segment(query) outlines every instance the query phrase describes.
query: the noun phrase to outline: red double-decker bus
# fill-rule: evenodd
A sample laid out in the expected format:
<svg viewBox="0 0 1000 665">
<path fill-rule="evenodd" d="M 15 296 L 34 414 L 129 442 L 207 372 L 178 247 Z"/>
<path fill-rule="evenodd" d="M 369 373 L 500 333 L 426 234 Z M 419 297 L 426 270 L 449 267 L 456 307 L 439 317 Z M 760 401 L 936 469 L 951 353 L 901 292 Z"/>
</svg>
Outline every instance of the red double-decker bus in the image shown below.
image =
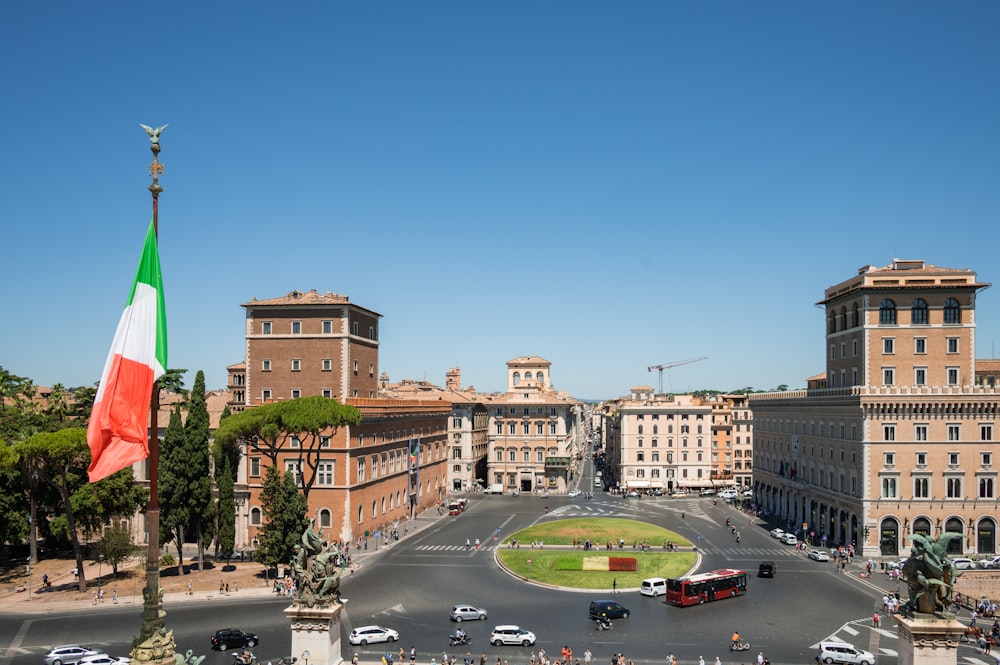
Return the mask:
<svg viewBox="0 0 1000 665">
<path fill-rule="evenodd" d="M 747 594 L 747 574 L 745 570 L 731 569 L 720 569 L 685 577 L 668 579 L 665 598 L 667 603 L 679 606 L 701 604 L 715 600 Z"/>
</svg>

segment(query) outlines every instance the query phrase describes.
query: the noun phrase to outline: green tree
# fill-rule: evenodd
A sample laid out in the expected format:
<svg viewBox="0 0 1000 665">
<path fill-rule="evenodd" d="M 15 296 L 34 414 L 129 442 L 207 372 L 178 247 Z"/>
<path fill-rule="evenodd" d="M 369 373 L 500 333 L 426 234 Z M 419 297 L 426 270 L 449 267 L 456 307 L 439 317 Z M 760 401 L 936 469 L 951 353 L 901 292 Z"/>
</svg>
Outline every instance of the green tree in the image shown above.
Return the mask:
<svg viewBox="0 0 1000 665">
<path fill-rule="evenodd" d="M 104 531 L 103 535 L 97 546 L 98 553 L 104 556 L 105 561 L 112 566 L 113 576 L 117 576 L 119 566 L 131 556 L 136 549 L 132 542 L 130 533 L 127 529 L 119 527 L 110 527 Z"/>
<path fill-rule="evenodd" d="M 16 395 L 19 394 L 21 385 L 25 380 L 25 378 L 12 374 L 0 365 L 0 411 L 5 410 L 9 401 L 13 401 Z"/>
<path fill-rule="evenodd" d="M 243 444 L 267 457 L 272 466 L 276 466 L 283 446 L 291 439 L 297 440 L 298 467 L 301 471 L 299 479 L 301 489 L 306 499 L 317 478 L 317 470 L 322 455 L 326 450 L 323 446 L 325 436 L 333 437 L 340 426 L 359 424 L 361 420 L 360 411 L 356 408 L 322 396 L 313 396 L 268 404 L 234 414 L 222 422 L 215 435 L 216 440 L 222 449 Z"/>
<path fill-rule="evenodd" d="M 212 477 L 210 471 L 209 421 L 206 399 L 206 393 L 204 372 L 200 370 L 196 373 L 194 385 L 189 395 L 188 412 L 184 430 L 187 464 L 184 469 L 187 476 L 187 488 L 186 497 L 189 508 L 190 522 L 188 526 L 196 539 L 198 554 L 198 570 L 204 570 L 204 546 L 206 531 L 214 531 L 214 506 L 212 494 Z"/>
<path fill-rule="evenodd" d="M 216 476 L 218 499 L 216 514 L 217 518 L 217 537 L 216 557 L 222 556 L 227 558 L 232 554 L 235 544 L 235 523 L 236 519 L 235 506 L 234 480 L 228 457 L 223 457 L 223 467 Z"/>
<path fill-rule="evenodd" d="M 158 501 L 160 509 L 160 546 L 174 539 L 178 553 L 178 567 L 181 574 L 187 574 L 184 566 L 183 547 L 187 525 L 191 523 L 189 505 L 186 499 L 188 488 L 188 476 L 185 469 L 188 463 L 184 432 L 179 405 L 171 413 L 170 419 L 160 447 L 158 493 Z"/>
<path fill-rule="evenodd" d="M 65 387 L 60 383 L 56 383 L 52 388 L 49 399 L 49 403 L 46 409 L 46 413 L 56 419 L 58 422 L 63 423 L 69 411 L 67 395 Z"/>
<path fill-rule="evenodd" d="M 290 562 L 294 553 L 295 546 L 299 543 L 302 532 L 309 526 L 306 514 L 308 507 L 306 499 L 298 490 L 297 485 L 292 473 L 281 474 L 277 467 L 271 466 L 265 470 L 265 478 L 261 496 L 262 509 L 266 520 L 262 530 L 261 545 L 258 550 L 261 554 L 263 562 L 269 566 Z"/>
<path fill-rule="evenodd" d="M 40 480 L 57 488 L 61 501 L 69 538 L 73 549 L 79 575 L 78 585 L 80 591 L 86 591 L 85 574 L 77 527 L 71 500 L 72 488 L 75 484 L 85 482 L 84 476 L 90 461 L 90 452 L 87 444 L 85 431 L 77 428 L 70 428 L 52 432 L 45 432 L 36 434 L 27 440 L 14 445 L 16 454 L 36 471 Z"/>
<path fill-rule="evenodd" d="M 24 509 L 24 492 L 15 452 L 6 442 L 0 439 L 0 543 L 14 543 L 21 542 L 28 537 L 29 531 L 28 511 Z M 37 551 L 32 562 L 37 561 Z"/>
<path fill-rule="evenodd" d="M 73 489 L 71 499 L 78 527 L 88 539 L 104 530 L 105 526 L 122 519 L 129 519 L 138 511 L 144 512 L 148 502 L 149 491 L 137 484 L 131 467 L 127 467 L 94 483 L 81 482 Z M 64 528 L 60 525 L 59 532 L 63 532 Z"/>
</svg>

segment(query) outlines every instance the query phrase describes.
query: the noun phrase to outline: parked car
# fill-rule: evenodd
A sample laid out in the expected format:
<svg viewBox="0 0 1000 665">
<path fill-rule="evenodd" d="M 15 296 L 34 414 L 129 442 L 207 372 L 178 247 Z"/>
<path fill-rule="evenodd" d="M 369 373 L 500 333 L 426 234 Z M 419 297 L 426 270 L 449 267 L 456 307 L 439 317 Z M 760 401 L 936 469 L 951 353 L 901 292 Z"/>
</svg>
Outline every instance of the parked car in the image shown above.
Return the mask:
<svg viewBox="0 0 1000 665">
<path fill-rule="evenodd" d="M 469 605 L 456 605 L 451 609 L 450 617 L 452 621 L 460 622 L 464 620 L 485 620 L 487 617 L 487 610 Z"/>
<path fill-rule="evenodd" d="M 687 492 L 681 491 L 676 491 L 669 495 L 673 498 L 687 498 L 688 494 Z"/>
<path fill-rule="evenodd" d="M 796 535 L 792 533 L 784 533 L 779 540 L 783 543 L 787 545 L 797 545 L 798 541 Z"/>
<path fill-rule="evenodd" d="M 1000 555 L 991 558 L 979 560 L 978 564 L 980 568 L 1000 568 Z"/>
<path fill-rule="evenodd" d="M 535 644 L 536 640 L 535 634 L 516 625 L 498 625 L 493 629 L 489 642 L 495 646 L 510 645 L 530 646 Z"/>
<path fill-rule="evenodd" d="M 958 570 L 971 569 L 976 567 L 976 563 L 972 559 L 963 557 L 958 557 L 951 560 L 951 564 L 953 568 Z"/>
<path fill-rule="evenodd" d="M 808 552 L 808 558 L 816 561 L 823 562 L 829 561 L 830 558 L 828 553 L 823 550 L 817 550 L 815 549 Z"/>
<path fill-rule="evenodd" d="M 366 645 L 370 643 L 387 642 L 391 643 L 396 641 L 399 637 L 398 632 L 394 630 L 375 625 L 369 625 L 356 628 L 352 631 L 349 637 L 349 642 L 353 645 Z"/>
<path fill-rule="evenodd" d="M 210 640 L 213 649 L 224 651 L 232 647 L 253 647 L 259 644 L 259 639 L 256 634 L 232 628 L 217 630 Z"/>
<path fill-rule="evenodd" d="M 103 653 L 103 651 L 76 644 L 53 647 L 45 656 L 44 661 L 45 665 L 69 665 L 79 663 L 82 658 L 89 656 L 98 655 Z"/>
<path fill-rule="evenodd" d="M 630 490 L 623 496 L 626 498 L 639 498 L 639 495 L 640 496 L 638 492 L 634 490 Z"/>
<path fill-rule="evenodd" d="M 770 535 L 774 538 L 779 539 L 785 534 L 784 530 L 779 528 L 775 528 L 770 531 Z"/>
<path fill-rule="evenodd" d="M 827 641 L 820 643 L 820 651 L 816 658 L 817 661 L 824 663 L 828 665 L 835 663 L 844 663 L 850 665 L 874 665 L 875 659 L 873 655 L 869 652 L 859 649 L 848 643 L 844 642 Z"/>
<path fill-rule="evenodd" d="M 701 496 L 712 496 L 716 495 L 716 490 L 715 490 L 711 488 L 703 489 L 700 493 Z"/>
<path fill-rule="evenodd" d="M 719 492 L 719 497 L 725 499 L 732 499 L 737 498 L 738 494 L 737 490 L 733 489 L 726 489 Z"/>
</svg>

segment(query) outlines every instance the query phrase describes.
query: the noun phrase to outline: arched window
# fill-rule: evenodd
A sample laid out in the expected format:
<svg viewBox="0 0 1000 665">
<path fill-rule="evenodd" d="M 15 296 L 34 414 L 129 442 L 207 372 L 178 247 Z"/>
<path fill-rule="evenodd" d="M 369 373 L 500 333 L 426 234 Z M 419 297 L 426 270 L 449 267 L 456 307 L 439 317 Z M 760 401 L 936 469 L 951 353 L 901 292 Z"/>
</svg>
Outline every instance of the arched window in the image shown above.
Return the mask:
<svg viewBox="0 0 1000 665">
<path fill-rule="evenodd" d="M 857 303 L 854 302 L 852 312 L 852 327 L 856 327 L 860 325 L 859 311 L 859 307 Z"/>
<path fill-rule="evenodd" d="M 251 525 L 261 525 L 261 509 L 258 507 L 253 507 L 250 511 L 250 521 Z"/>
<path fill-rule="evenodd" d="M 330 528 L 332 525 L 332 519 L 330 511 L 326 509 L 321 509 L 319 516 L 319 523 L 320 527 L 325 528 Z"/>
<path fill-rule="evenodd" d="M 911 324 L 916 325 L 925 325 L 929 323 L 928 312 L 928 306 L 925 300 L 918 298 L 912 302 L 911 309 Z"/>
<path fill-rule="evenodd" d="M 358 518 L 357 520 L 360 525 L 363 521 L 363 506 L 359 506 L 358 509 Z"/>
<path fill-rule="evenodd" d="M 889 299 L 885 299 L 880 303 L 879 310 L 879 321 L 880 325 L 896 325 L 897 321 L 897 316 L 895 303 Z"/>
<path fill-rule="evenodd" d="M 945 300 L 943 309 L 944 313 L 944 324 L 957 324 L 961 323 L 961 319 L 960 306 L 957 300 L 953 298 L 949 298 Z"/>
<path fill-rule="evenodd" d="M 518 385 L 520 382 L 521 377 L 519 372 L 514 372 L 513 377 L 513 381 L 514 385 Z"/>
<path fill-rule="evenodd" d="M 530 371 L 525 373 L 525 380 L 530 381 L 532 378 L 532 374 Z"/>
<path fill-rule="evenodd" d="M 946 533 L 957 533 L 959 536 L 963 536 L 964 530 L 964 525 L 961 519 L 955 517 L 947 519 L 944 529 Z M 964 550 L 963 545 L 964 537 L 959 537 L 948 542 L 947 549 L 947 554 L 962 554 Z"/>
<path fill-rule="evenodd" d="M 842 307 L 840 313 L 840 329 L 845 330 L 849 327 L 847 319 L 847 312 L 846 308 Z"/>
<path fill-rule="evenodd" d="M 538 383 L 543 383 L 544 379 L 544 377 L 543 373 L 539 371 L 540 372 L 536 372 L 536 379 Z"/>
<path fill-rule="evenodd" d="M 831 309 L 828 314 L 828 333 L 832 333 L 836 332 L 836 317 L 835 310 Z"/>
</svg>

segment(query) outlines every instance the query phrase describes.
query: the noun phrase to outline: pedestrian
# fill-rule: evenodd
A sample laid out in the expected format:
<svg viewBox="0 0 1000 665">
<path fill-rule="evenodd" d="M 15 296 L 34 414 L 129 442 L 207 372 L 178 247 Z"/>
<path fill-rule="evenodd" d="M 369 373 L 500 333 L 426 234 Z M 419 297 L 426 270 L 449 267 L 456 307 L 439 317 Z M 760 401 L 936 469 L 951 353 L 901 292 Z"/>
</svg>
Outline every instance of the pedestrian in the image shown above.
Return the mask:
<svg viewBox="0 0 1000 665">
<path fill-rule="evenodd" d="M 480 665 L 487 665 L 487 654 L 483 651 L 480 658 Z M 404 534 L 405 532 L 405 526 L 404 528 Z"/>
<path fill-rule="evenodd" d="M 97 605 L 98 599 L 96 590 L 92 592 L 92 603 L 93 605 Z"/>
<path fill-rule="evenodd" d="M 584 652 L 584 661 L 585 665 L 589 665 L 591 664 L 592 654 L 588 647 L 586 648 Z"/>
<path fill-rule="evenodd" d="M 617 593 L 617 580 L 615 577 L 613 580 L 613 593 Z"/>
<path fill-rule="evenodd" d="M 416 662 L 416 651 L 414 646 L 411 646 L 411 648 L 409 654 L 409 661 L 411 665 L 414 665 Z"/>
<path fill-rule="evenodd" d="M 398 653 L 398 661 L 400 665 L 402 665 L 404 661 L 404 655 L 405 655 L 403 647 L 400 647 Z"/>
<path fill-rule="evenodd" d="M 762 651 L 758 653 L 757 660 L 757 665 L 764 665 L 765 659 Z"/>
<path fill-rule="evenodd" d="M 873 615 L 873 626 L 877 628 L 879 627 L 880 617 L 879 618 L 879 614 L 876 610 Z"/>
<path fill-rule="evenodd" d="M 978 641 L 979 651 L 982 655 L 988 653 L 987 650 L 988 642 L 984 634 L 980 634 Z"/>
<path fill-rule="evenodd" d="M 975 627 L 977 624 L 978 612 L 973 608 L 970 613 L 970 626 Z"/>
<path fill-rule="evenodd" d="M 359 665 L 359 657 L 357 653 L 354 653 L 353 656 L 352 661 L 352 665 Z"/>
<path fill-rule="evenodd" d="M 717 656 L 715 660 L 715 665 L 722 665 L 720 657 Z"/>
<path fill-rule="evenodd" d="M 189 581 L 187 585 L 187 594 L 189 595 L 193 595 L 192 584 L 193 583 Z"/>
<path fill-rule="evenodd" d="M 98 593 L 98 600 L 99 602 L 103 602 L 104 596 L 104 588 L 99 588 Z"/>
<path fill-rule="evenodd" d="M 699 661 L 698 665 L 705 665 L 705 661 L 703 657 L 704 656 L 699 656 Z"/>
<path fill-rule="evenodd" d="M 226 583 L 225 584 L 225 593 L 227 593 L 227 595 L 230 591 L 230 587 L 228 582 Z"/>
<path fill-rule="evenodd" d="M 112 596 L 113 604 L 117 604 L 118 602 L 118 594 L 117 589 L 114 589 L 113 592 Z"/>
<path fill-rule="evenodd" d="M 238 580 L 237 582 L 236 580 L 234 588 L 235 592 L 238 592 L 239 590 Z"/>
</svg>

